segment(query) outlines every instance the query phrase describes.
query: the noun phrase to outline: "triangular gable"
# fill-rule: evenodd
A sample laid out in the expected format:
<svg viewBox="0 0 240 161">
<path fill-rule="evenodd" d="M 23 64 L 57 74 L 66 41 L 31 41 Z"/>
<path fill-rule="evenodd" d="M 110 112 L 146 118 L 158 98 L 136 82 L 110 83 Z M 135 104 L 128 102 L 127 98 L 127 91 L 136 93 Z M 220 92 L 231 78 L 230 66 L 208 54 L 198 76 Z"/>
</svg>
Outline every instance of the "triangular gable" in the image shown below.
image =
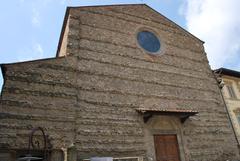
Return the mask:
<svg viewBox="0 0 240 161">
<path fill-rule="evenodd" d="M 62 29 L 57 52 L 56 56 L 59 56 L 59 53 L 64 35 L 64 32 L 66 28 L 67 24 L 67 22 L 70 12 L 71 9 L 91 10 L 95 10 L 97 11 L 106 9 L 110 11 L 127 14 L 127 15 L 138 18 L 143 19 L 147 21 L 151 21 L 155 23 L 159 23 L 171 29 L 178 30 L 176 31 L 191 38 L 196 41 L 201 42 L 199 43 L 204 43 L 204 42 L 177 24 L 160 13 L 146 4 L 123 4 L 117 5 L 119 4 L 115 5 L 108 5 L 88 6 L 68 7 L 67 8 Z M 141 9 L 141 14 L 137 14 L 136 10 L 138 10 Z"/>
</svg>

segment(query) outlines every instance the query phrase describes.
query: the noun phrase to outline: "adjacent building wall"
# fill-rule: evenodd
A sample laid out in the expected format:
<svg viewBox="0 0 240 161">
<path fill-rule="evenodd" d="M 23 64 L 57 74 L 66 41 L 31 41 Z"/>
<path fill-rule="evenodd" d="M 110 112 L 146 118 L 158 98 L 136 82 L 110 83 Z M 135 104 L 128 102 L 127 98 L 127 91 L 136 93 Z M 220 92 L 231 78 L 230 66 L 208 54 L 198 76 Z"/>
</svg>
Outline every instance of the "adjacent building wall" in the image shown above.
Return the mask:
<svg viewBox="0 0 240 161">
<path fill-rule="evenodd" d="M 70 57 L 66 58 L 61 58 L 37 61 L 7 65 L 3 65 L 5 81 L 1 96 L 0 109 L 0 155 L 5 153 L 11 153 L 11 156 L 15 156 L 18 150 L 27 150 L 29 135 L 32 129 L 39 126 L 44 128 L 46 133 L 49 137 L 53 145 L 53 149 L 57 149 L 66 148 L 74 142 L 75 134 L 75 115 L 77 98 L 76 95 L 76 88 L 72 88 L 76 79 L 76 75 L 73 67 L 76 63 L 76 61 Z M 16 157 L 11 160 L 6 158 L 6 161 L 15 161 Z"/>
<path fill-rule="evenodd" d="M 236 77 L 229 76 L 225 75 L 222 76 L 225 85 L 222 90 L 224 98 L 228 108 L 235 131 L 236 134 L 238 138 L 238 143 L 240 143 L 240 78 Z M 229 87 L 233 89 L 233 90 L 235 97 L 233 97 L 230 95 L 230 91 L 229 91 L 227 86 L 231 86 Z"/>
<path fill-rule="evenodd" d="M 94 156 L 116 156 L 120 157 L 129 156 L 150 157 L 154 158 L 153 152 L 149 151 L 154 143 L 151 137 L 152 131 L 157 128 L 161 133 L 165 131 L 160 121 L 164 119 L 166 123 L 170 118 L 153 117 L 148 124 L 144 124 L 142 116 L 136 112 L 136 108 L 169 108 L 194 109 L 199 111 L 199 115 L 188 120 L 183 124 L 177 122 L 178 118 L 172 118 L 176 124 L 173 129 L 181 140 L 180 151 L 182 160 L 190 161 L 217 160 L 235 159 L 239 158 L 237 143 L 234 137 L 217 83 L 212 74 L 204 50 L 202 42 L 145 5 L 125 5 L 121 6 L 85 7 L 70 9 L 68 40 L 66 52 L 69 56 L 59 59 L 20 64 L 6 65 L 5 80 L 1 101 L 1 127 L 0 148 L 5 149 L 26 147 L 27 133 L 32 127 L 43 126 L 53 140 L 54 148 L 68 147 L 74 144 L 78 151 L 78 159 L 88 158 Z M 136 33 L 143 28 L 150 29 L 159 35 L 164 49 L 161 55 L 154 56 L 147 54 L 136 44 Z"/>
</svg>

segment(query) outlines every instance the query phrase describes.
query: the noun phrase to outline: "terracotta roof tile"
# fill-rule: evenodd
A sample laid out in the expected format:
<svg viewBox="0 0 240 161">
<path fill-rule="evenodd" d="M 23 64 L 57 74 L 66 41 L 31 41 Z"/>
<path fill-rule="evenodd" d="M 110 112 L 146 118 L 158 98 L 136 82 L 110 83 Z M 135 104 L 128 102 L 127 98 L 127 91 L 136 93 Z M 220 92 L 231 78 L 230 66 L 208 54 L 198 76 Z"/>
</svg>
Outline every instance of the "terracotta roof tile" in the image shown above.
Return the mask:
<svg viewBox="0 0 240 161">
<path fill-rule="evenodd" d="M 140 108 L 136 109 L 136 110 L 142 113 L 149 112 L 170 112 L 185 113 L 198 113 L 198 111 L 189 109 L 170 109 L 156 108 L 151 109 L 147 108 L 149 109 L 141 108 Z"/>
</svg>

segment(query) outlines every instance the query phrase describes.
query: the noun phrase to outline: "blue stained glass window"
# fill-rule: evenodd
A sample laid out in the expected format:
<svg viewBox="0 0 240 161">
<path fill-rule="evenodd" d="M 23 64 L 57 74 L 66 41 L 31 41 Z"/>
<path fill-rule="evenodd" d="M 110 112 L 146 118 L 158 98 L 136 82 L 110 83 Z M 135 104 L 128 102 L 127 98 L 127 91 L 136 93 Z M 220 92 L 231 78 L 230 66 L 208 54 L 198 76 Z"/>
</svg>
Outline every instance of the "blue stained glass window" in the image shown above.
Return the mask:
<svg viewBox="0 0 240 161">
<path fill-rule="evenodd" d="M 149 52 L 153 52 L 154 53 L 159 51 L 161 46 L 159 39 L 155 35 L 154 33 L 147 31 L 142 31 L 137 34 L 137 40 L 140 46 L 145 49 L 145 50 Z"/>
</svg>

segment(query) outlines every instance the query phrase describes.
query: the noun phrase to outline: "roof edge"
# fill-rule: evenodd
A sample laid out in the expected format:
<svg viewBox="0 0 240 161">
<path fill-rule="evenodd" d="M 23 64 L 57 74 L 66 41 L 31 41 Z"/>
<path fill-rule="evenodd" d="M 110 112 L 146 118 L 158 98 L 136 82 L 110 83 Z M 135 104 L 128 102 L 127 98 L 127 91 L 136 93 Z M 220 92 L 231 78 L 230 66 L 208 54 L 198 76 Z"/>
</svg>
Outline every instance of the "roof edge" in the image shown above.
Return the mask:
<svg viewBox="0 0 240 161">
<path fill-rule="evenodd" d="M 64 56 L 62 57 L 56 57 L 46 58 L 33 60 L 18 62 L 8 63 L 4 63 L 0 64 L 0 67 L 5 66 L 11 65 L 24 64 L 38 62 L 50 60 L 58 59 L 65 58 Z"/>
<path fill-rule="evenodd" d="M 236 77 L 240 78 L 240 72 L 235 70 L 224 68 L 221 68 L 213 70 L 214 72 L 222 76 L 222 75 L 233 76 L 231 77 Z"/>
<path fill-rule="evenodd" d="M 178 28 L 182 30 L 190 36 L 195 39 L 199 41 L 203 44 L 205 43 L 205 42 L 196 36 L 191 33 L 187 30 L 182 27 L 175 22 L 170 19 L 162 14 L 156 10 L 154 9 L 150 6 L 146 4 L 143 4 L 155 12 L 159 14 L 172 23 L 178 27 Z"/>
<path fill-rule="evenodd" d="M 68 8 L 81 8 L 96 7 L 103 7 L 118 6 L 127 6 L 134 5 L 132 6 L 139 5 L 148 5 L 145 3 L 121 3 L 119 4 L 109 4 L 97 5 L 93 5 L 79 6 L 68 6 Z"/>
</svg>

